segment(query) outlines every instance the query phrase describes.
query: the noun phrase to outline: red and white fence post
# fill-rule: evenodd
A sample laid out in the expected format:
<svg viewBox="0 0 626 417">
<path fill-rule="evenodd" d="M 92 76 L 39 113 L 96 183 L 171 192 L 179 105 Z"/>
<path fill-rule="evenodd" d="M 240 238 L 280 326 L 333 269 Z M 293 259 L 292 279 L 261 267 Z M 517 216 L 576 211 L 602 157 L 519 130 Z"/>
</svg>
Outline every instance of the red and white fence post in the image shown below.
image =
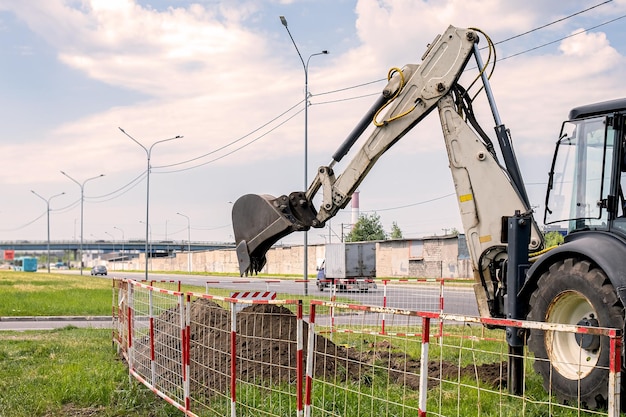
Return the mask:
<svg viewBox="0 0 626 417">
<path fill-rule="evenodd" d="M 608 411 L 610 416 L 620 416 L 620 404 L 621 368 L 622 336 L 620 330 L 612 330 L 610 334 L 610 356 L 608 396 Z"/>
<path fill-rule="evenodd" d="M 185 295 L 181 293 L 179 296 L 179 300 L 181 312 L 181 343 L 183 383 L 184 407 L 186 412 L 190 410 L 190 384 L 189 380 L 190 362 L 190 312 L 191 308 L 190 303 L 190 295 L 186 295 L 186 303 L 185 300 Z"/>
<path fill-rule="evenodd" d="M 297 333 L 297 337 L 296 345 L 297 343 L 296 360 L 296 392 L 297 414 L 298 417 L 303 417 L 303 377 L 304 379 L 303 370 L 303 347 L 304 343 L 303 336 L 303 309 L 302 300 L 298 300 L 296 317 L 297 319 L 296 327 Z"/>
<path fill-rule="evenodd" d="M 389 281 L 390 280 L 383 280 L 383 308 L 387 308 L 387 285 Z M 385 332 L 385 315 L 383 312 L 381 320 L 381 331 L 384 336 Z"/>
<path fill-rule="evenodd" d="M 237 369 L 236 365 L 237 359 L 237 352 L 236 348 L 237 344 L 237 329 L 236 320 L 237 312 L 235 307 L 236 301 L 232 300 L 230 305 L 231 309 L 231 333 L 230 337 L 231 351 L 231 382 L 230 386 L 231 396 L 231 417 L 236 417 L 236 386 L 237 388 L 236 380 L 237 374 L 236 376 Z"/>
<path fill-rule="evenodd" d="M 420 363 L 419 399 L 418 417 L 426 417 L 428 381 L 428 360 L 430 336 L 430 317 L 422 317 L 422 339 Z"/>
<path fill-rule="evenodd" d="M 154 324 L 153 301 L 153 292 L 152 287 L 148 290 L 149 300 L 149 336 L 150 358 L 151 370 L 150 381 L 152 386 L 156 386 L 156 373 L 155 350 L 155 339 Z"/>
<path fill-rule="evenodd" d="M 133 285 L 128 285 L 127 298 L 127 302 L 128 338 L 128 342 L 127 346 L 128 350 L 128 355 L 129 373 L 134 369 L 133 346 L 133 308 L 134 302 L 133 295 L 134 289 Z"/>
<path fill-rule="evenodd" d="M 312 386 L 314 369 L 315 349 L 315 339 L 316 335 L 315 330 L 315 316 L 316 306 L 313 301 L 310 305 L 309 327 L 308 338 L 307 354 L 306 369 L 305 394 L 305 400 L 304 413 L 305 417 L 311 417 L 311 408 Z"/>
</svg>

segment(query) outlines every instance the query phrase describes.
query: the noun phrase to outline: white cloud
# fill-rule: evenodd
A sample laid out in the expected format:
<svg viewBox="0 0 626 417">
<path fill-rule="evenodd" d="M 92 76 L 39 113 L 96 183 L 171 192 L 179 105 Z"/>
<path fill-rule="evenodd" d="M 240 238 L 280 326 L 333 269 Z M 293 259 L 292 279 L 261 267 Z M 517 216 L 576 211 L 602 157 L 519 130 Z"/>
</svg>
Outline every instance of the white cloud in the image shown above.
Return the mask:
<svg viewBox="0 0 626 417">
<path fill-rule="evenodd" d="M 61 1 L 57 0 L 11 2 L 0 0 L 0 10 L 10 10 L 48 43 L 60 61 L 69 68 L 115 88 L 140 92 L 146 99 L 140 102 L 123 102 L 89 116 L 69 117 L 49 131 L 45 139 L 24 141 L 3 147 L 0 163 L 7 172 L 20 172 L 2 179 L 3 184 L 59 183 L 58 170 L 94 174 L 93 160 L 105 160 L 107 174 L 133 177 L 146 167 L 143 151 L 116 129 L 120 126 L 146 145 L 176 135 L 185 135 L 180 141 L 156 147 L 154 165 L 164 165 L 208 153 L 256 129 L 303 98 L 302 68 L 285 62 L 274 52 L 277 41 L 271 31 L 254 30 L 250 24 L 264 7 L 264 2 L 225 2 L 217 4 L 174 6 L 159 11 L 130 0 Z M 383 82 L 334 94 L 314 95 L 385 78 L 388 68 L 418 62 L 427 44 L 449 25 L 480 27 L 498 41 L 568 14 L 559 3 L 531 0 L 522 4 L 496 0 L 479 1 L 361 0 L 354 2 L 358 20 L 347 20 L 338 37 L 356 31 L 360 45 L 342 54 L 313 58 L 309 74 L 313 105 L 309 109 L 309 137 L 310 165 L 325 163 L 376 98 L 339 101 L 381 91 Z M 612 44 L 621 41 L 597 32 L 573 36 L 556 45 L 498 63 L 492 82 L 502 117 L 512 131 L 518 155 L 525 162 L 536 158 L 536 172 L 547 173 L 547 163 L 560 123 L 572 106 L 626 95 L 624 90 L 615 90 L 624 78 L 624 58 Z M 299 181 L 302 151 L 303 119 L 302 113 L 264 138 L 234 155 L 214 163 L 222 188 L 238 189 L 240 179 L 231 173 L 246 172 L 251 189 L 266 177 L 253 173 L 272 170 L 283 175 L 272 188 Z M 411 155 L 415 169 L 427 165 L 433 188 L 441 190 L 451 185 L 445 162 L 439 169 L 429 165 L 444 150 L 435 114 L 399 144 L 402 156 Z M 542 38 L 523 38 L 524 49 L 578 30 L 563 23 L 542 32 Z M 400 183 L 392 165 L 380 163 L 367 184 Z M 405 196 L 412 183 L 391 195 L 393 187 L 378 188 L 377 202 Z M 481 97 L 476 110 L 487 132 L 492 132 L 490 112 Z M 499 46 L 500 57 L 521 50 L 507 43 Z M 612 13 L 626 10 L 626 0 L 611 3 Z M 284 0 L 277 2 L 294 8 L 299 2 Z M 569 7 L 589 7 L 579 0 Z M 249 137 L 256 137 L 268 131 L 274 124 Z M 292 163 L 299 172 L 286 170 Z M 314 12 L 313 3 L 304 2 Z M 608 13 L 599 8 L 594 13 Z"/>
</svg>

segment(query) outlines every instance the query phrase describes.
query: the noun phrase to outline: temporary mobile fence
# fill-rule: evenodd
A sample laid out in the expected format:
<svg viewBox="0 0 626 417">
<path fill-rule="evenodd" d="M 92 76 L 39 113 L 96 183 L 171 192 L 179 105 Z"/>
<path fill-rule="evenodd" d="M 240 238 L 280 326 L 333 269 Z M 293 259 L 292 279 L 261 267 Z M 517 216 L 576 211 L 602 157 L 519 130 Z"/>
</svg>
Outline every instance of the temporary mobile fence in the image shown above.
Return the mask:
<svg viewBox="0 0 626 417">
<path fill-rule="evenodd" d="M 620 330 L 520 321 L 487 319 L 445 313 L 317 300 L 245 299 L 166 290 L 133 281 L 115 281 L 114 286 L 114 340 L 128 363 L 130 375 L 188 416 L 343 416 L 347 417 L 432 416 L 619 416 L 621 334 Z M 549 375 L 547 384 L 533 369 L 534 357 L 524 349 L 523 357 L 523 392 L 519 395 L 510 394 L 506 384 L 510 355 L 503 330 L 485 330 L 485 326 L 496 328 L 504 327 L 572 336 L 590 334 L 600 336 L 602 346 L 609 349 L 608 363 L 597 363 L 604 373 L 609 402 L 597 411 L 587 410 L 581 401 L 562 404 L 553 393 L 554 384 L 560 383 Z M 563 366 L 585 368 L 584 359 L 575 364 L 552 363 L 542 368 L 550 370 Z M 336 320 L 331 325 L 331 309 Z M 385 316 L 385 329 L 379 325 Z"/>
</svg>

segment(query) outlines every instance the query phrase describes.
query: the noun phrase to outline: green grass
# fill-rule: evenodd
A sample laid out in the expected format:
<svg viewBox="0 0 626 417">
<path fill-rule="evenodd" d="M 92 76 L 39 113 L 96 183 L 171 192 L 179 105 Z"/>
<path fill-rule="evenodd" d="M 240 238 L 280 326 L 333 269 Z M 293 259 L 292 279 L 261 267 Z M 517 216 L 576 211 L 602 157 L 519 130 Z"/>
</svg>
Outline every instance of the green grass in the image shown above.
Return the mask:
<svg viewBox="0 0 626 417">
<path fill-rule="evenodd" d="M 136 416 L 155 417 L 180 416 L 179 412 L 158 398 L 150 391 L 134 382 L 129 382 L 127 367 L 119 359 L 111 343 L 111 330 L 83 329 L 68 327 L 58 330 L 39 332 L 0 332 L 0 416 L 6 417 L 67 416 Z"/>
<path fill-rule="evenodd" d="M 57 330 L 17 332 L 0 331 L 0 416 L 4 417 L 109 416 L 167 417 L 180 415 L 179 411 L 155 396 L 151 391 L 129 379 L 127 367 L 120 360 L 112 344 L 112 330 L 67 328 Z M 26 273 L 11 271 L 0 271 L 0 316 L 75 315 L 111 315 L 112 292 L 111 281 L 107 279 L 61 274 Z"/>
<path fill-rule="evenodd" d="M 34 273 L 10 271 L 0 271 L 0 316 L 43 316 L 70 315 L 111 315 L 112 283 L 108 279 L 52 273 Z"/>
<path fill-rule="evenodd" d="M 130 378 L 125 364 L 121 362 L 111 342 L 111 330 L 67 328 L 52 331 L 0 332 L 0 417 L 112 416 L 165 417 L 182 415 L 179 411 Z M 112 292 L 110 279 L 61 274 L 23 273 L 0 270 L 0 316 L 67 315 L 109 315 L 111 311 Z M 314 382 L 314 405 L 317 409 L 348 416 L 404 415 L 401 404 L 415 406 L 418 393 L 397 384 L 388 384 L 386 369 L 378 368 L 362 381 L 339 382 L 333 384 L 336 395 L 319 396 L 327 383 L 319 379 Z M 525 416 L 546 416 L 546 409 L 520 399 L 487 393 L 476 389 L 476 379 L 464 378 L 460 383 L 443 383 L 429 392 L 429 409 L 445 415 L 476 415 L 480 403 L 480 415 L 518 415 L 522 407 L 526 407 Z M 507 346 L 500 341 L 477 341 L 484 337 L 502 340 L 502 332 L 479 327 L 447 326 L 446 331 L 459 333 L 446 338 L 443 345 L 431 341 L 430 359 L 457 362 L 461 365 L 502 362 Z M 272 398 L 262 389 L 249 386 L 239 396 L 241 415 L 255 415 L 254 411 L 269 407 L 274 415 L 287 415 L 293 412 L 290 399 Z M 325 334 L 336 343 L 364 350 L 363 346 L 380 342 L 385 337 L 359 334 Z M 527 360 L 527 396 L 544 401 L 548 398 L 539 378 L 532 370 L 532 360 Z M 415 359 L 421 355 L 421 344 L 416 338 L 409 341 L 390 338 L 393 349 Z M 587 415 L 568 410 L 559 410 L 562 416 Z M 182 291 L 198 291 L 198 287 L 183 286 Z M 249 410 L 245 409 L 244 403 L 255 405 Z"/>
</svg>

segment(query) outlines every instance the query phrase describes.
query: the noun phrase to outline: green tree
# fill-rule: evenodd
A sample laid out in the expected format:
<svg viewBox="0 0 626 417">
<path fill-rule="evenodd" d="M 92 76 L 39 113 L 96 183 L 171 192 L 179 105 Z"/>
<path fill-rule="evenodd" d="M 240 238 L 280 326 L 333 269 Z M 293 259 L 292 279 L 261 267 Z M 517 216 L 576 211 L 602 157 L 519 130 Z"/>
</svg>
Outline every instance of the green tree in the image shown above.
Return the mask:
<svg viewBox="0 0 626 417">
<path fill-rule="evenodd" d="M 345 241 L 348 242 L 370 241 L 377 240 L 386 240 L 386 234 L 380 221 L 380 217 L 375 213 L 370 215 L 361 215 L 349 234 L 346 236 Z"/>
<path fill-rule="evenodd" d="M 556 231 L 552 231 L 545 234 L 544 235 L 544 239 L 545 247 L 547 248 L 561 244 L 565 241 L 563 235 Z"/>
<path fill-rule="evenodd" d="M 395 221 L 394 223 L 393 221 L 390 234 L 390 238 L 393 239 L 402 239 L 403 237 L 403 235 L 401 230 Z"/>
</svg>

